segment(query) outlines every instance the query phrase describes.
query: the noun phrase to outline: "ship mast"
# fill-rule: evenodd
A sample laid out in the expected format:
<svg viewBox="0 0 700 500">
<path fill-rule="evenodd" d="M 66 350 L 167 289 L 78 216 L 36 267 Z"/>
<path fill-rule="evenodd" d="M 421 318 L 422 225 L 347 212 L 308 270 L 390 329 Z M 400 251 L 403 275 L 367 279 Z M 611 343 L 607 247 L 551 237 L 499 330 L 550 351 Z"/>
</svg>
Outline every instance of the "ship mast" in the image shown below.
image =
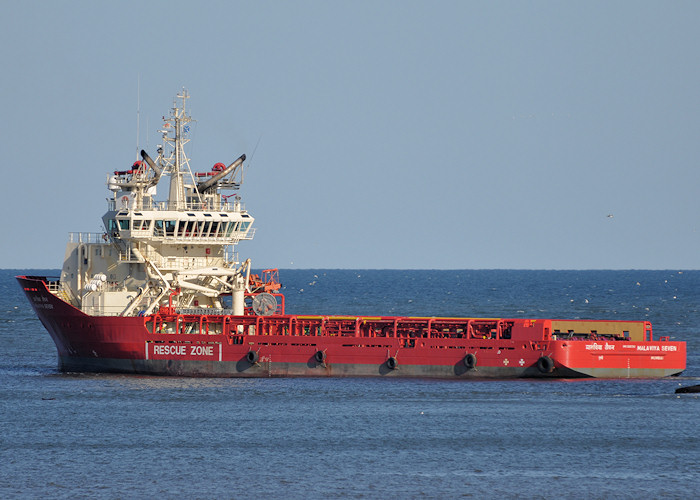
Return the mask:
<svg viewBox="0 0 700 500">
<path fill-rule="evenodd" d="M 169 157 L 163 160 L 171 177 L 168 204 L 170 209 L 175 210 L 184 209 L 186 200 L 184 174 L 190 173 L 189 160 L 184 151 L 184 147 L 189 141 L 185 134 L 189 131 L 189 123 L 193 120 L 186 114 L 186 101 L 190 96 L 184 88 L 176 97 L 182 101 L 180 108 L 175 100 L 169 119 L 164 119 L 165 123 L 162 133 L 164 141 L 171 146 L 171 152 Z"/>
</svg>

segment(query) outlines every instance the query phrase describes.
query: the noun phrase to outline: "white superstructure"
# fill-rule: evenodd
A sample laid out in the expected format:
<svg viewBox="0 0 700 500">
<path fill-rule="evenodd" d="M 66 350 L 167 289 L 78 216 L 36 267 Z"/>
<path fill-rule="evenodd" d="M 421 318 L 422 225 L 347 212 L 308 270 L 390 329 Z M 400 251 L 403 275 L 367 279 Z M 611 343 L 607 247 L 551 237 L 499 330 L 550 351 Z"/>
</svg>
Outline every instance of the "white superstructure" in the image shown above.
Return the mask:
<svg viewBox="0 0 700 500">
<path fill-rule="evenodd" d="M 158 146 L 156 159 L 152 159 L 145 151 L 141 151 L 142 161 L 137 161 L 127 170 L 115 171 L 108 181 L 108 188 L 111 192 L 107 213 L 102 217 L 105 233 L 74 233 L 68 242 L 61 277 L 64 298 L 87 314 L 130 316 L 151 314 L 157 307 L 171 305 L 182 308 L 223 309 L 222 295 L 232 294 L 232 314 L 242 315 L 251 261 L 237 262 L 234 249 L 237 242 L 254 238 L 253 218 L 245 209 L 236 193 L 242 181 L 244 154 L 228 166 L 218 163 L 209 172 L 193 173 L 184 150 L 191 120 L 186 111 L 187 92 L 183 90 L 177 97 L 169 116 L 165 117 L 162 132 L 163 146 Z M 167 200 L 156 201 L 156 191 L 166 176 L 170 179 Z"/>
</svg>

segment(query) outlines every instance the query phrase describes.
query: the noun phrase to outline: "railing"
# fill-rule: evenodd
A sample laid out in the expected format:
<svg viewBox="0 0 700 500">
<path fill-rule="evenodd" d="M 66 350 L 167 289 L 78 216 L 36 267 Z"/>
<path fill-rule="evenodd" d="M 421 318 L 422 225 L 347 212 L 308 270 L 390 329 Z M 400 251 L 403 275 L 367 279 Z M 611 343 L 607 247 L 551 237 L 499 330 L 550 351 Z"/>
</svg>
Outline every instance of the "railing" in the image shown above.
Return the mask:
<svg viewBox="0 0 700 500">
<path fill-rule="evenodd" d="M 70 232 L 69 235 L 69 243 L 107 243 L 106 237 L 105 233 L 97 232 L 93 233 L 85 232 Z"/>
<path fill-rule="evenodd" d="M 239 258 L 239 254 L 230 246 L 226 246 L 228 247 L 224 247 L 224 253 L 223 257 L 226 267 L 232 267 L 240 263 Z"/>
<path fill-rule="evenodd" d="M 178 308 L 175 310 L 176 314 L 187 315 L 215 315 L 217 316 L 234 315 L 234 309 L 226 309 L 204 308 Z"/>
<path fill-rule="evenodd" d="M 257 316 L 253 315 L 237 316 L 213 316 L 211 312 L 203 317 L 198 311 L 192 315 L 183 314 L 182 310 L 160 312 L 146 319 L 146 327 L 150 333 L 192 333 L 233 335 L 242 334 L 310 336 L 375 339 L 379 342 L 397 338 L 401 347 L 414 347 L 427 339 L 442 339 L 442 345 L 430 347 L 463 349 L 465 340 L 487 343 L 493 340 L 508 342 L 507 331 L 502 327 L 511 327 L 513 321 L 456 318 L 352 317 L 290 316 Z M 541 331 L 532 332 L 533 340 L 540 340 Z M 504 343 L 502 348 L 512 348 L 512 344 Z"/>
<path fill-rule="evenodd" d="M 47 277 L 45 282 L 48 289 L 48 290 L 52 292 L 56 292 L 60 290 L 63 283 L 61 282 L 59 277 Z"/>
<path fill-rule="evenodd" d="M 195 237 L 187 235 L 179 236 L 163 236 L 162 232 L 157 234 L 155 230 L 152 235 L 150 231 L 145 231 L 141 230 L 131 231 L 130 239 L 157 239 L 166 242 L 172 242 L 196 244 L 208 244 L 234 245 L 243 240 L 253 240 L 257 228 L 251 227 L 244 233 L 234 233 L 228 236 L 223 236 Z M 106 233 L 70 232 L 69 237 L 69 243 L 105 244 L 110 242 L 110 239 Z M 120 260 L 127 261 L 132 261 L 131 257 L 125 258 L 120 257 Z M 121 239 L 117 232 L 113 237 L 117 239 Z"/>
<path fill-rule="evenodd" d="M 219 263 L 222 257 L 170 257 L 161 255 L 155 251 L 145 250 L 140 250 L 143 257 L 149 261 L 159 269 L 178 270 L 196 269 L 211 266 L 214 260 L 217 266 L 222 267 L 231 267 L 239 263 L 237 252 L 224 252 L 223 260 L 223 264 Z M 119 262 L 143 262 L 136 258 L 132 252 L 128 251 L 119 253 Z"/>
<path fill-rule="evenodd" d="M 138 258 L 132 250 L 130 246 L 128 246 L 125 251 L 120 251 L 118 257 L 118 261 L 126 263 L 136 263 L 143 262 L 143 260 Z"/>
<path fill-rule="evenodd" d="M 245 205 L 240 202 L 229 203 L 227 202 L 185 202 L 149 201 L 144 201 L 140 203 L 133 201 L 126 202 L 124 205 L 112 199 L 108 201 L 108 211 L 114 211 L 124 209 L 151 211 L 181 211 L 186 210 L 201 211 L 238 212 L 245 212 Z"/>
<path fill-rule="evenodd" d="M 67 302 L 77 307 L 79 302 L 76 296 L 70 288 L 65 282 L 61 282 L 60 278 L 56 277 L 46 278 L 46 285 L 49 291 L 58 297 Z"/>
</svg>

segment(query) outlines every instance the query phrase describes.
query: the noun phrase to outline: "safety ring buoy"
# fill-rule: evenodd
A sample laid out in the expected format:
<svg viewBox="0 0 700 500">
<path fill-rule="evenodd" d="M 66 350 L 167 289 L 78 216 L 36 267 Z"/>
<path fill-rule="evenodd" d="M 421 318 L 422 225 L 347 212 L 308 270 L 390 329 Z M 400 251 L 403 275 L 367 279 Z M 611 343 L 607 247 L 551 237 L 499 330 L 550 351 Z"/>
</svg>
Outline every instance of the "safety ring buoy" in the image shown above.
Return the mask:
<svg viewBox="0 0 700 500">
<path fill-rule="evenodd" d="M 551 373 L 554 369 L 554 363 L 552 359 L 548 356 L 543 356 L 538 359 L 537 363 L 537 367 L 540 372 L 546 374 Z"/>
<path fill-rule="evenodd" d="M 251 364 L 255 364 L 258 362 L 259 358 L 259 353 L 256 351 L 251 350 L 247 353 L 246 357 L 247 361 Z"/>
<path fill-rule="evenodd" d="M 463 362 L 464 364 L 467 369 L 473 369 L 475 368 L 477 364 L 477 359 L 474 353 L 469 353 L 464 357 Z"/>
<path fill-rule="evenodd" d="M 314 358 L 317 363 L 324 363 L 326 359 L 326 355 L 325 351 L 318 350 L 314 355 Z"/>
<path fill-rule="evenodd" d="M 393 357 L 389 357 L 386 362 L 387 367 L 391 370 L 393 370 L 397 368 L 398 367 L 398 363 L 397 359 Z"/>
</svg>

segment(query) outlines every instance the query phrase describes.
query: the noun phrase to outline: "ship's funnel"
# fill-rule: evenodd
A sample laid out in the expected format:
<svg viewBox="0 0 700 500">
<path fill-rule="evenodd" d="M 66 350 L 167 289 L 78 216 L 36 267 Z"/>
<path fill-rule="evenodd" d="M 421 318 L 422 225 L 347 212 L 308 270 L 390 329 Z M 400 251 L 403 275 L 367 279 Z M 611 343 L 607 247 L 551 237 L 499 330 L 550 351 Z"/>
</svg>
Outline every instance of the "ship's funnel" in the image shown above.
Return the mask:
<svg viewBox="0 0 700 500">
<path fill-rule="evenodd" d="M 216 175 L 201 183 L 197 184 L 197 190 L 202 194 L 213 186 L 219 181 L 227 176 L 243 163 L 246 158 L 246 154 L 243 154 L 231 164 L 224 170 Z"/>
<path fill-rule="evenodd" d="M 141 150 L 141 155 L 145 162 L 153 169 L 156 174 L 156 178 L 160 177 L 162 173 L 162 171 L 145 151 L 146 150 Z"/>
</svg>

